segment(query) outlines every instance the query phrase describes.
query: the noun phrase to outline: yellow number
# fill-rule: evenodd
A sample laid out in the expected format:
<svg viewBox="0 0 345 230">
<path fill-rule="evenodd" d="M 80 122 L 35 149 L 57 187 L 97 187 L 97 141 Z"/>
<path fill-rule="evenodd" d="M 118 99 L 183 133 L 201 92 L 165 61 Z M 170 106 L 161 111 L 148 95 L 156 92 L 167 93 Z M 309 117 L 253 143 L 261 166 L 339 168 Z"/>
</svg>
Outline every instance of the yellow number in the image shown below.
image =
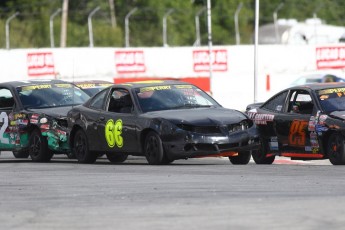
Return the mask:
<svg viewBox="0 0 345 230">
<path fill-rule="evenodd" d="M 111 119 L 109 120 L 108 120 L 105 126 L 105 136 L 107 143 L 110 148 L 113 148 L 115 145 L 116 143 L 117 147 L 122 148 L 123 144 L 122 130 L 122 121 L 123 120 L 119 119 L 114 123 L 115 122 Z"/>
</svg>

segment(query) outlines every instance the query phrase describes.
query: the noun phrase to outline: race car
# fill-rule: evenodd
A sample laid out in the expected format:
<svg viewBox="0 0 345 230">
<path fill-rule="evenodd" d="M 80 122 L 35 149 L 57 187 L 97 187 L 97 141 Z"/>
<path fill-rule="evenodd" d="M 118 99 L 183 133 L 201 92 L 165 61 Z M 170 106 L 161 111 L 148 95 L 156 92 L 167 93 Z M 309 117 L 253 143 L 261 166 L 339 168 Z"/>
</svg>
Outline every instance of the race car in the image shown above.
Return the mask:
<svg viewBox="0 0 345 230">
<path fill-rule="evenodd" d="M 82 81 L 78 81 L 72 82 L 80 88 L 90 96 L 92 96 L 99 92 L 103 89 L 112 85 L 114 84 L 112 83 L 107 81 L 101 80 L 86 80 Z"/>
<path fill-rule="evenodd" d="M 60 153 L 67 154 L 71 152 L 68 142 L 68 132 L 66 116 L 68 111 L 74 106 L 81 104 L 91 98 L 79 88 L 70 83 L 58 80 L 29 80 L 27 81 L 16 81 L 0 83 L 0 150 L 13 151 L 15 158 L 26 158 L 30 155 L 31 159 L 36 162 L 46 162 L 50 160 L 54 153 Z"/>
<path fill-rule="evenodd" d="M 260 134 L 261 146 L 259 150 L 252 152 L 252 157 L 257 164 L 272 164 L 277 156 L 289 157 L 292 159 L 301 160 L 328 159 L 333 165 L 345 165 L 345 83 L 321 83 L 292 87 L 284 90 L 276 94 L 261 105 L 258 102 L 259 107 L 255 108 L 255 104 L 249 105 L 247 113 L 257 126 Z"/>
<path fill-rule="evenodd" d="M 94 96 L 84 104 L 73 108 L 68 114 L 68 125 L 71 130 L 70 145 L 78 161 L 82 163 L 91 163 L 95 162 L 99 154 L 105 153 L 109 161 L 116 163 L 124 162 L 128 155 L 145 156 L 148 163 L 152 165 L 168 164 L 178 159 L 184 159 L 196 157 L 222 156 L 229 157 L 231 164 L 247 164 L 251 158 L 250 151 L 259 147 L 257 129 L 251 120 L 242 112 L 224 108 L 206 93 L 194 85 L 179 81 L 156 81 L 139 82 L 117 84 L 105 89 Z"/>
</svg>

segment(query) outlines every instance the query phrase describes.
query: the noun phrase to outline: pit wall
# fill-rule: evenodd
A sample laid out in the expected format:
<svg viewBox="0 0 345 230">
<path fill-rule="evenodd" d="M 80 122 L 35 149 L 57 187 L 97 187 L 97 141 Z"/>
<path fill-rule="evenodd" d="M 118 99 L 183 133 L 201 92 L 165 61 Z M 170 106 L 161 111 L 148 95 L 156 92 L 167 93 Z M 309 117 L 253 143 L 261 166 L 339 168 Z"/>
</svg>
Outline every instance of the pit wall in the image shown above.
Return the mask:
<svg viewBox="0 0 345 230">
<path fill-rule="evenodd" d="M 244 110 L 247 104 L 263 101 L 284 88 L 288 87 L 290 83 L 303 74 L 317 71 L 337 73 L 344 77 L 345 69 L 345 44 L 338 45 L 298 46 L 262 45 L 258 46 L 258 74 L 255 81 L 254 76 L 254 45 L 226 46 L 212 46 L 212 75 L 210 75 L 208 52 L 208 47 L 138 48 L 56 48 L 0 50 L 0 81 L 55 78 L 71 80 L 102 79 L 118 83 L 136 80 L 159 79 L 177 79 L 194 83 L 206 91 L 210 92 L 217 101 L 225 107 Z M 256 98 L 254 98 L 254 82 L 256 82 Z"/>
</svg>

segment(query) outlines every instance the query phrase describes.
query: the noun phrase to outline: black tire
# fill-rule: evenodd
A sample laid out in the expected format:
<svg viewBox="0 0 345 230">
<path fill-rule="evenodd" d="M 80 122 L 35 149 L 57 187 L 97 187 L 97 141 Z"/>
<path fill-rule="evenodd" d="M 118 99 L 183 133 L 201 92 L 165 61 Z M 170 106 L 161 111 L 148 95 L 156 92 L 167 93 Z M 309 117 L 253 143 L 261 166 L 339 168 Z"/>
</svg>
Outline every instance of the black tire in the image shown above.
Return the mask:
<svg viewBox="0 0 345 230">
<path fill-rule="evenodd" d="M 40 134 L 42 133 L 38 130 L 36 129 L 31 132 L 29 139 L 29 154 L 31 158 L 34 162 L 48 162 L 52 159 L 53 153 L 48 147 L 47 139 Z"/>
<path fill-rule="evenodd" d="M 163 161 L 164 153 L 161 139 L 157 133 L 152 131 L 150 131 L 146 137 L 145 141 L 144 150 L 145 156 L 147 160 L 147 162 L 151 165 L 158 165 L 163 163 Z"/>
<path fill-rule="evenodd" d="M 74 153 L 73 152 L 69 152 L 65 155 L 67 155 L 68 159 L 76 159 L 76 157 Z"/>
<path fill-rule="evenodd" d="M 344 142 L 344 138 L 341 134 L 335 133 L 333 133 L 330 137 L 328 142 L 327 151 L 328 156 L 330 161 L 333 165 L 344 165 L 345 163 L 345 152 L 344 154 L 345 149 Z"/>
<path fill-rule="evenodd" d="M 230 156 L 229 159 L 232 164 L 237 165 L 244 165 L 248 164 L 251 158 L 251 154 L 250 151 L 242 151 L 244 152 L 239 152 L 237 156 Z"/>
<path fill-rule="evenodd" d="M 15 158 L 21 159 L 25 159 L 29 157 L 29 151 L 30 150 L 27 149 L 23 150 L 13 151 L 13 154 Z"/>
<path fill-rule="evenodd" d="M 73 139 L 73 150 L 72 150 L 76 157 L 79 163 L 88 163 L 90 164 L 95 162 L 98 156 L 96 153 L 89 150 L 89 146 L 87 137 L 85 133 L 82 129 L 80 129 L 76 131 L 76 132 Z"/>
<path fill-rule="evenodd" d="M 266 157 L 267 151 L 267 145 L 268 145 L 266 141 L 262 140 L 261 141 L 261 145 L 259 149 L 258 150 L 254 150 L 252 151 L 252 155 L 253 159 L 256 164 L 272 164 L 274 161 L 276 156 Z"/>
<path fill-rule="evenodd" d="M 128 155 L 119 153 L 106 153 L 106 156 L 109 161 L 113 163 L 123 163 L 128 157 Z"/>
</svg>

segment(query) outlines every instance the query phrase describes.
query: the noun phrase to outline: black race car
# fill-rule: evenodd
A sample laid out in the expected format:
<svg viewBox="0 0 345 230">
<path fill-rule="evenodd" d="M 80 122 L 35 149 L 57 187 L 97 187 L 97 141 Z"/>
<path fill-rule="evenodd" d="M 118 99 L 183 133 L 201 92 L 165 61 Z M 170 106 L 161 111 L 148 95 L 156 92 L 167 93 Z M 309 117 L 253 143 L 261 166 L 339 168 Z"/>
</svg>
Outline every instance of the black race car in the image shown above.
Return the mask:
<svg viewBox="0 0 345 230">
<path fill-rule="evenodd" d="M 78 81 L 72 82 L 80 88 L 90 96 L 92 96 L 99 92 L 105 88 L 115 84 L 110 82 L 102 80 L 86 80 L 84 81 Z"/>
<path fill-rule="evenodd" d="M 283 156 L 301 160 L 328 159 L 333 165 L 345 164 L 345 83 L 323 83 L 319 84 L 313 84 L 289 88 L 278 93 L 262 104 L 252 104 L 247 107 L 249 116 L 256 124 L 260 132 L 261 148 L 257 151 L 252 152 L 253 159 L 258 164 L 271 164 L 274 160 L 276 156 Z"/>
<path fill-rule="evenodd" d="M 41 162 L 45 162 L 50 160 L 54 153 L 71 153 L 68 141 L 68 133 L 66 116 L 68 111 L 74 106 L 81 104 L 88 100 L 89 96 L 79 88 L 70 83 L 58 80 L 31 80 L 29 81 L 17 81 L 0 83 L 0 150 L 4 150 L 13 151 L 15 158 L 26 158 L 30 155 L 33 161 Z"/>
<path fill-rule="evenodd" d="M 168 164 L 177 159 L 185 159 L 195 157 L 220 156 L 227 156 L 233 164 L 247 164 L 251 156 L 249 151 L 259 146 L 257 129 L 253 123 L 244 113 L 234 110 L 223 108 L 205 92 L 193 85 L 178 81 L 153 81 L 145 82 L 128 83 L 109 87 L 97 94 L 84 104 L 73 108 L 68 114 L 68 123 L 71 130 L 70 144 L 79 162 L 84 163 L 93 163 L 99 154 L 105 153 L 110 162 L 124 162 L 129 155 L 145 156 L 149 164 Z"/>
</svg>

